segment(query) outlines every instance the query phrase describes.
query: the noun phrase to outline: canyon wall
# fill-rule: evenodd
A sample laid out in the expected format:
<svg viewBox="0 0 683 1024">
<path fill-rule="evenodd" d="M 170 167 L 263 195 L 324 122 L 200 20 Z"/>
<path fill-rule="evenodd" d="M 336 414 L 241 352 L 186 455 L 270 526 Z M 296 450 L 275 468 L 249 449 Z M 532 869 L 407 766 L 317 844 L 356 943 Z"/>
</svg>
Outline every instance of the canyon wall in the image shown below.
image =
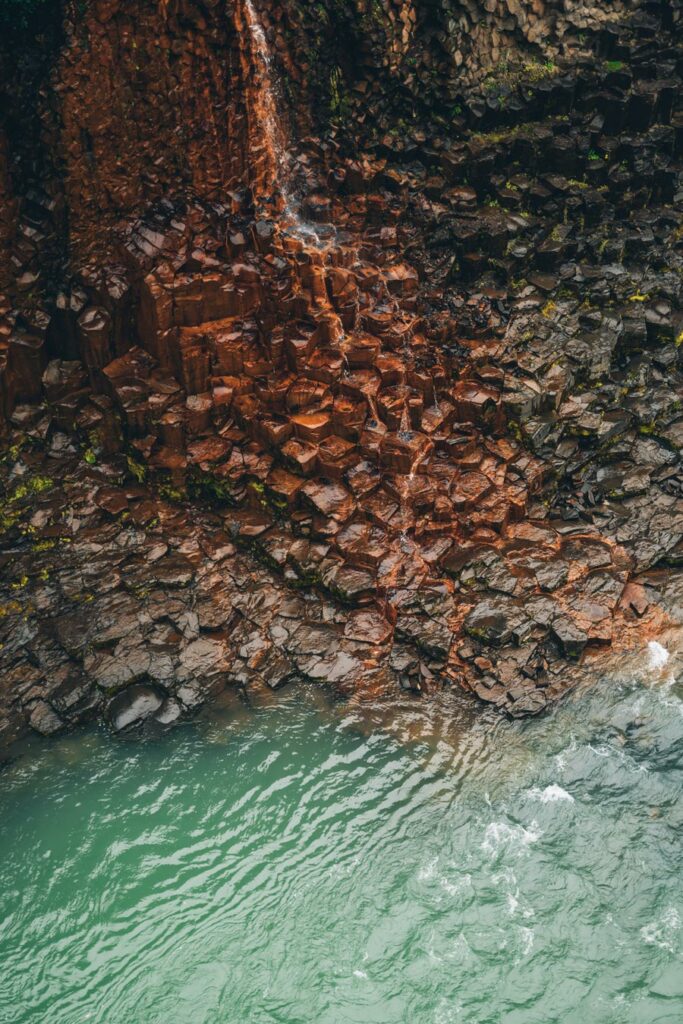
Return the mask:
<svg viewBox="0 0 683 1024">
<path fill-rule="evenodd" d="M 607 8 L 596 0 L 359 0 L 304 4 L 291 0 L 276 4 L 261 4 L 262 14 L 293 105 L 303 96 L 305 110 L 313 107 L 312 98 L 337 120 L 348 118 L 370 130 L 392 128 L 392 124 L 436 114 L 449 121 L 467 111 L 467 105 L 477 98 L 479 106 L 500 83 L 509 93 L 517 82 L 542 78 L 557 59 L 570 61 L 585 48 L 585 31 L 596 31 L 633 9 L 633 0 L 618 0 Z M 382 113 L 389 123 L 373 125 L 371 120 Z"/>
<path fill-rule="evenodd" d="M 65 6 L 49 31 L 5 54 L 0 180 L 6 297 L 0 315 L 0 381 L 6 436 L 0 461 L 0 562 L 8 571 L 0 587 L 0 732 L 53 731 L 96 712 L 130 723 L 132 704 L 180 718 L 227 684 L 279 687 L 294 677 L 331 682 L 348 693 L 461 687 L 514 715 L 536 713 L 567 691 L 596 652 L 661 629 L 677 600 L 675 567 L 683 560 L 683 385 L 683 142 L 681 4 L 650 0 L 604 12 L 599 4 L 251 0 L 99 3 Z"/>
<path fill-rule="evenodd" d="M 0 90 L 4 114 L 0 120 L 0 243 L 0 393 L 5 414 L 19 401 L 38 396 L 37 386 L 24 379 L 27 366 L 44 366 L 44 356 L 72 354 L 75 342 L 58 340 L 66 310 L 81 312 L 86 296 L 109 305 L 107 278 L 121 279 L 120 236 L 125 223 L 160 200 L 184 193 L 212 201 L 264 174 L 258 82 L 263 71 L 255 57 L 245 0 L 89 0 L 83 3 L 3 0 L 4 44 L 0 44 Z M 522 116 L 519 90 L 556 72 L 554 60 L 573 60 L 585 41 L 584 32 L 598 28 L 608 17 L 603 5 L 587 0 L 329 0 L 316 2 L 260 0 L 252 10 L 263 28 L 272 59 L 279 114 L 291 137 L 332 130 L 349 152 L 361 141 L 437 122 L 447 128 L 483 123 L 492 109 L 495 118 Z M 610 6 L 609 18 L 619 17 L 623 4 Z M 15 12 L 34 11 L 23 24 Z"/>
<path fill-rule="evenodd" d="M 243 0 L 149 0 L 134 4 L 119 0 L 68 1 L 54 23 L 45 24 L 45 6 L 38 8 L 38 22 L 0 46 L 0 84 L 7 113 L 0 124 L 0 179 L 3 189 L 2 238 L 12 257 L 1 268 L 0 286 L 34 298 L 42 269 L 53 290 L 60 270 L 79 269 L 93 254 L 99 262 L 113 258 L 115 225 L 152 202 L 186 188 L 209 199 L 247 178 L 254 161 L 248 145 L 250 83 L 257 71 L 248 41 Z M 436 116 L 451 119 L 465 112 L 464 100 L 483 102 L 499 86 L 509 91 L 525 75 L 533 80 L 548 73 L 549 61 L 573 55 L 581 46 L 582 32 L 608 19 L 603 4 L 580 0 L 326 0 L 319 3 L 261 0 L 255 5 L 273 55 L 282 110 L 299 134 L 339 124 L 352 134 L 400 129 L 417 117 Z M 3 0 L 10 20 L 20 0 Z M 610 5 L 609 18 L 618 17 L 623 4 Z M 47 260 L 46 244 L 52 237 L 55 251 Z"/>
<path fill-rule="evenodd" d="M 9 176 L 28 220 L 43 213 L 46 224 L 54 220 L 52 203 L 46 203 L 40 211 L 31 210 L 29 192 L 43 189 L 66 211 L 61 230 L 66 231 L 69 264 L 76 267 L 90 257 L 111 258 L 115 223 L 167 194 L 191 187 L 200 195 L 216 196 L 244 171 L 244 88 L 232 10 L 221 4 L 143 2 L 138 4 L 102 0 L 64 9 L 61 37 L 40 69 L 41 80 L 26 82 L 28 72 L 13 78 L 9 74 L 16 64 L 21 70 L 35 62 L 30 39 L 23 55 L 5 55 L 8 76 L 3 83 L 12 119 L 23 122 L 4 134 L 9 138 Z M 50 151 L 49 165 L 43 169 L 33 165 L 22 155 L 30 147 Z M 40 259 L 41 240 L 33 257 Z M 34 45 L 43 46 L 42 35 Z"/>
</svg>

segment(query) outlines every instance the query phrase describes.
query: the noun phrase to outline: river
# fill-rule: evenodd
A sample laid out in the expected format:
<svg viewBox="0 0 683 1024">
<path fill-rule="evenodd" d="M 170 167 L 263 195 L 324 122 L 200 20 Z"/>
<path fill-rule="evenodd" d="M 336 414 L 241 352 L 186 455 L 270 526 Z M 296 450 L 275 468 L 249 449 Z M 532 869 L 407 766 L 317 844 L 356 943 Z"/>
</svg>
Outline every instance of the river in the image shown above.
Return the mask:
<svg viewBox="0 0 683 1024">
<path fill-rule="evenodd" d="M 155 738 L 116 740 L 97 730 L 32 746 L 0 774 L 0 1022 L 60 1024 L 305 1024 L 444 1024 L 451 1021 L 473 1024 L 679 1024 L 683 1019 L 681 802 L 683 723 L 680 689 L 664 670 L 649 671 L 641 658 L 619 678 L 610 678 L 540 719 L 514 723 L 485 714 L 457 698 L 357 706 L 337 701 L 318 688 L 303 685 L 248 707 L 234 699 L 197 722 Z"/>
</svg>

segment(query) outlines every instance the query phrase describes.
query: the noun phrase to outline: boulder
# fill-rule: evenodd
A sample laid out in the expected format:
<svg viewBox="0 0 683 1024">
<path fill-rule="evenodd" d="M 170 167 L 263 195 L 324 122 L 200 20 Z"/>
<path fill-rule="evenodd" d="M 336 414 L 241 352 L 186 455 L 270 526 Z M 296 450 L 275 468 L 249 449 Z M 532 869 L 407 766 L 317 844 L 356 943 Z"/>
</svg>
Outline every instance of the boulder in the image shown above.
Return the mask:
<svg viewBox="0 0 683 1024">
<path fill-rule="evenodd" d="M 587 634 L 574 623 L 569 617 L 559 616 L 553 622 L 551 628 L 551 634 L 559 645 L 564 656 L 573 660 L 578 660 L 582 655 L 588 640 Z"/>
<path fill-rule="evenodd" d="M 64 722 L 50 705 L 46 701 L 40 700 L 33 706 L 29 719 L 29 723 L 34 730 L 44 736 L 52 735 L 64 728 Z"/>
<path fill-rule="evenodd" d="M 111 702 L 108 709 L 109 719 L 113 730 L 119 732 L 140 724 L 159 710 L 164 702 L 164 696 L 158 688 L 143 684 L 135 684 L 128 687 L 116 695 Z"/>
<path fill-rule="evenodd" d="M 523 620 L 523 616 L 519 610 L 512 605 L 487 599 L 475 606 L 466 617 L 464 624 L 467 633 L 484 644 L 500 646 L 511 641 L 514 633 Z"/>
</svg>

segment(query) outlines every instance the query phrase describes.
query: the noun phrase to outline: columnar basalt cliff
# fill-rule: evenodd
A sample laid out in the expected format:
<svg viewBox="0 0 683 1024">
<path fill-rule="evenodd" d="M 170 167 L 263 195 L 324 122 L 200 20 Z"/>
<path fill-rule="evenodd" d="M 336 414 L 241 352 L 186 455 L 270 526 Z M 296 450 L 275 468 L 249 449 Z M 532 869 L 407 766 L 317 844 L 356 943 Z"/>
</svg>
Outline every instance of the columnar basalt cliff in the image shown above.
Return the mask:
<svg viewBox="0 0 683 1024">
<path fill-rule="evenodd" d="M 3 247 L 0 378 L 5 424 L 0 552 L 3 563 L 0 738 L 4 744 L 30 727 L 46 734 L 102 712 L 120 729 L 143 719 L 169 724 L 229 685 L 278 687 L 296 676 L 330 682 L 349 694 L 459 686 L 516 716 L 538 712 L 585 677 L 595 653 L 678 623 L 683 521 L 681 377 L 683 270 L 682 4 L 657 2 L 622 4 L 512 0 L 295 0 L 94 2 L 62 10 L 40 38 L 30 18 L 3 62 L 7 115 L 0 127 L 0 243 Z"/>
</svg>

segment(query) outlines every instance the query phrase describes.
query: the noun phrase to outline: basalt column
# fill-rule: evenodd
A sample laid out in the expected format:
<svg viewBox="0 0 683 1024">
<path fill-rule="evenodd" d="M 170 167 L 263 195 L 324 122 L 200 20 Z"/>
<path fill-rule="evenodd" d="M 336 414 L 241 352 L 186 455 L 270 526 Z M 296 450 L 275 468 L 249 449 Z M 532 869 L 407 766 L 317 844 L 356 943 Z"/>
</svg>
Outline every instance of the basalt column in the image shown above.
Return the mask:
<svg viewBox="0 0 683 1024">
<path fill-rule="evenodd" d="M 12 54 L 5 52 L 2 65 L 6 124 L 0 125 L 0 185 L 6 198 L 0 219 L 4 247 L 1 280 L 8 296 L 1 333 L 5 407 L 38 396 L 39 378 L 50 356 L 85 357 L 77 320 L 88 303 L 101 307 L 100 321 L 119 318 L 116 294 L 127 274 L 119 242 L 121 224 L 136 211 L 189 191 L 195 196 L 221 202 L 230 188 L 245 180 L 250 162 L 247 136 L 249 89 L 245 83 L 236 14 L 229 5 L 147 1 L 135 6 L 102 0 L 82 7 L 65 5 L 59 42 L 43 60 L 44 38 L 36 26 L 19 40 L 19 73 L 12 75 Z M 133 323 L 125 340 L 105 343 L 99 366 L 136 337 Z M 36 162 L 39 153 L 47 153 L 50 159 Z"/>
<path fill-rule="evenodd" d="M 22 233 L 6 320 L 8 438 L 0 554 L 22 570 L 8 585 L 8 620 L 27 623 L 12 632 L 0 616 L 2 655 L 18 678 L 41 676 L 19 701 L 17 729 L 40 701 L 71 721 L 68 693 L 50 689 L 53 660 L 87 693 L 87 709 L 106 707 L 122 686 L 149 686 L 181 716 L 229 683 L 278 687 L 294 677 L 329 681 L 348 694 L 459 686 L 514 715 L 538 712 L 576 683 L 597 651 L 664 627 L 670 581 L 683 549 L 681 439 L 683 112 L 680 108 L 680 37 L 672 6 L 649 1 L 623 22 L 605 23 L 593 4 L 361 3 L 238 0 L 230 5 L 101 3 L 72 14 L 43 95 L 53 120 L 41 118 L 55 154 L 44 194 L 57 197 L 52 222 L 65 210 L 62 261 L 46 263 L 35 223 Z M 19 199 L 2 229 L 35 212 L 35 199 L 10 147 L 4 187 Z"/>
</svg>

